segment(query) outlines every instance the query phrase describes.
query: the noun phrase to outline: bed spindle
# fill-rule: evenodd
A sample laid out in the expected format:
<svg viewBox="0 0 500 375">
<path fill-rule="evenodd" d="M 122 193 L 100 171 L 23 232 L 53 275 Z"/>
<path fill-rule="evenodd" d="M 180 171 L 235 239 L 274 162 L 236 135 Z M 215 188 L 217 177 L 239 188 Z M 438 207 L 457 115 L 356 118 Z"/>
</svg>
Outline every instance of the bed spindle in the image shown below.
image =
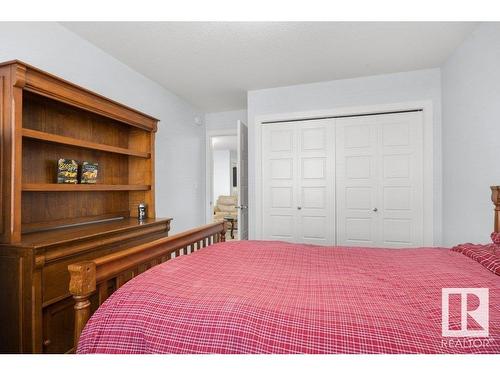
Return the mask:
<svg viewBox="0 0 500 375">
<path fill-rule="evenodd" d="M 107 283 L 104 283 L 99 285 L 98 290 L 99 305 L 103 303 L 108 297 L 108 287 Z"/>
</svg>

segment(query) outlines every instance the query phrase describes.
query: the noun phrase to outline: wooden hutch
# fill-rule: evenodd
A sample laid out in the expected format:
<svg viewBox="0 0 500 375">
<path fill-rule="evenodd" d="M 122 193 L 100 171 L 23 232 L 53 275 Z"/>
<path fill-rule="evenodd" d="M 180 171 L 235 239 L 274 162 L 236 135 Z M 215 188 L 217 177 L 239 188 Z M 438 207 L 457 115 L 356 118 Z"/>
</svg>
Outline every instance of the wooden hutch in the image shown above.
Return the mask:
<svg viewBox="0 0 500 375">
<path fill-rule="evenodd" d="M 35 353 L 64 353 L 73 351 L 74 302 L 69 293 L 69 278 L 68 265 L 108 254 L 167 236 L 171 219 L 155 219 L 154 182 L 154 141 L 158 120 L 18 61 L 0 63 L 0 285 L 0 352 Z M 97 184 L 56 184 L 58 158 L 95 162 L 99 164 Z M 137 205 L 143 201 L 148 206 L 148 218 L 140 223 L 137 217 Z M 108 288 L 112 291 L 115 286 L 110 284 Z"/>
</svg>

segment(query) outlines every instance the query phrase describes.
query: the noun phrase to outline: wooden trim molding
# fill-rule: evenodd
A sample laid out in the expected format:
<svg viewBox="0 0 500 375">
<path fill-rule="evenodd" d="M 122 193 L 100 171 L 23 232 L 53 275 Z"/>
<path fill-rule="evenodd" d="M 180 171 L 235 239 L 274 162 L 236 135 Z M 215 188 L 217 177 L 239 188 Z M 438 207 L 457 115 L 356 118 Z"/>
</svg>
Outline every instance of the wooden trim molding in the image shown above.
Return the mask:
<svg viewBox="0 0 500 375">
<path fill-rule="evenodd" d="M 91 307 L 90 297 L 95 293 L 99 292 L 99 306 L 108 297 L 106 293 L 108 283 L 113 282 L 117 289 L 125 283 L 125 274 L 133 278 L 150 267 L 166 261 L 174 257 L 189 253 L 219 242 L 225 242 L 225 222 L 206 225 L 186 231 L 170 237 L 163 238 L 91 260 L 69 265 L 70 278 L 69 290 L 75 301 L 75 320 L 74 335 L 76 348 L 82 331 L 90 317 Z"/>
<path fill-rule="evenodd" d="M 22 105 L 23 101 L 22 90 L 19 86 L 23 86 L 25 70 L 15 65 L 0 65 L 0 76 L 2 77 L 1 88 L 1 99 L 2 103 L 1 118 L 1 144 L 0 151 L 1 155 L 0 160 L 2 171 L 0 178 L 2 187 L 2 230 L 0 234 L 0 243 L 11 243 L 18 242 L 20 238 L 20 229 L 21 217 L 19 212 L 16 208 L 16 203 L 20 201 L 21 195 L 20 186 L 22 174 L 18 172 L 22 170 L 21 139 L 19 131 L 22 127 Z"/>
<path fill-rule="evenodd" d="M 13 65 L 12 70 L 12 78 L 13 86 L 16 87 L 20 88 L 24 88 L 26 84 L 27 68 L 28 67 L 24 64 L 18 64 L 20 63 Z"/>
<path fill-rule="evenodd" d="M 1 63 L 0 67 L 7 65 L 12 65 L 14 70 L 13 79 L 13 85 L 22 89 L 60 101 L 88 111 L 108 117 L 136 127 L 151 131 L 156 131 L 158 119 L 118 103 L 110 99 L 65 80 L 18 60 Z"/>
</svg>

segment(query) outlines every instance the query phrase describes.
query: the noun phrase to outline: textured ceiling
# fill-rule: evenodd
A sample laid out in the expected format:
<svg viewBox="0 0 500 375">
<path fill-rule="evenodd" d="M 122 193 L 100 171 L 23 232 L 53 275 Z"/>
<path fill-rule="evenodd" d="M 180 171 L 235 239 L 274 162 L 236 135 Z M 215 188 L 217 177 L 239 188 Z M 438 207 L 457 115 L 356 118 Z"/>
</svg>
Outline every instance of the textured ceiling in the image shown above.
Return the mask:
<svg viewBox="0 0 500 375">
<path fill-rule="evenodd" d="M 246 91 L 274 87 L 438 67 L 475 27 L 476 23 L 458 22 L 411 22 L 405 23 L 383 22 L 129 22 L 70 22 L 63 25 L 123 62 L 206 112 L 214 112 L 246 108 Z"/>
</svg>

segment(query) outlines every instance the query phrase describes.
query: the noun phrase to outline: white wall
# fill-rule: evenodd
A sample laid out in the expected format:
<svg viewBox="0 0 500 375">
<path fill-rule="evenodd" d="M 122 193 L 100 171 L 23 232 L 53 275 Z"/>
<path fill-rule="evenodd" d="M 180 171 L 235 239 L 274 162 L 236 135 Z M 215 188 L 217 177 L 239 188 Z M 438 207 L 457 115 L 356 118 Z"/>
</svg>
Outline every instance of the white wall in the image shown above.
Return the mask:
<svg viewBox="0 0 500 375">
<path fill-rule="evenodd" d="M 229 111 L 224 112 L 206 113 L 205 116 L 205 126 L 207 131 L 215 130 L 228 129 L 234 129 L 236 132 L 237 121 L 240 120 L 246 123 L 247 121 L 247 112 L 245 108 L 241 110 Z"/>
<path fill-rule="evenodd" d="M 194 116 L 203 117 L 203 113 L 191 105 L 78 36 L 57 23 L 52 22 L 40 23 L 10 23 L 0 22 L 0 61 L 19 59 L 89 89 L 160 119 L 159 129 L 156 140 L 156 209 L 158 217 L 174 217 L 172 228 L 175 232 L 196 226 L 204 222 L 204 145 L 205 129 L 194 125 Z"/>
<path fill-rule="evenodd" d="M 500 185 L 500 23 L 482 23 L 449 58 L 442 68 L 443 114 L 443 213 L 444 244 L 449 245 L 466 242 L 489 242 L 489 236 L 493 227 L 493 208 L 490 198 L 489 185 Z"/>
<path fill-rule="evenodd" d="M 255 182 L 257 167 L 255 160 L 255 147 L 256 143 L 255 130 L 256 117 L 263 115 L 332 109 L 346 107 L 397 103 L 428 100 L 432 101 L 434 112 L 434 243 L 441 244 L 442 204 L 442 184 L 441 175 L 442 171 L 441 144 L 441 86 L 439 69 L 430 69 L 417 71 L 316 83 L 253 91 L 248 91 L 249 153 L 249 170 L 249 192 L 250 238 L 254 238 L 256 218 L 255 211 Z"/>
<path fill-rule="evenodd" d="M 230 150 L 213 150 L 213 202 L 216 202 L 217 198 L 221 195 L 231 195 L 231 165 Z"/>
</svg>

